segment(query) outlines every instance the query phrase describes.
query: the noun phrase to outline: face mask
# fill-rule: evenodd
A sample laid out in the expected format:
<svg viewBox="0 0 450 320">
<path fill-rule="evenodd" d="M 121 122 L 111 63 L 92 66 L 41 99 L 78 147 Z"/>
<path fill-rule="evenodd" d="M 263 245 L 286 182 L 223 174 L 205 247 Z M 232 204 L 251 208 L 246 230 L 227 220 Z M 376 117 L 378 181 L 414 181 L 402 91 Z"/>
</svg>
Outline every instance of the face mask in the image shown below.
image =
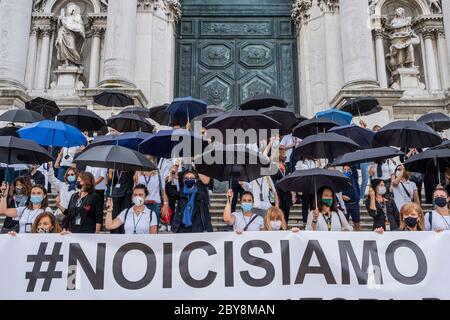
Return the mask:
<svg viewBox="0 0 450 320">
<path fill-rule="evenodd" d="M 331 207 L 333 202 L 333 199 L 322 198 L 321 200 L 324 205 L 328 207 Z"/>
<path fill-rule="evenodd" d="M 48 229 L 42 228 L 41 227 L 37 229 L 37 233 L 45 234 L 50 233 L 52 228 L 50 229 Z"/>
<path fill-rule="evenodd" d="M 281 221 L 277 221 L 279 220 L 275 221 L 270 221 L 271 226 L 272 230 L 276 230 L 276 231 L 280 230 L 282 225 Z"/>
<path fill-rule="evenodd" d="M 67 176 L 67 181 L 71 183 L 72 183 L 76 181 L 76 176 Z"/>
<path fill-rule="evenodd" d="M 76 183 L 76 188 L 80 190 L 82 190 L 83 187 L 79 181 Z"/>
<path fill-rule="evenodd" d="M 434 201 L 435 205 L 441 208 L 443 208 L 447 206 L 447 199 L 443 197 L 437 197 L 439 198 L 435 198 Z"/>
<path fill-rule="evenodd" d="M 136 206 L 140 206 L 144 204 L 144 199 L 141 197 L 136 196 L 135 198 L 134 196 L 132 200 L 133 202 Z"/>
<path fill-rule="evenodd" d="M 385 195 L 387 190 L 386 191 L 386 187 L 378 187 L 377 190 L 378 194 L 383 195 Z"/>
<path fill-rule="evenodd" d="M 39 195 L 33 195 L 30 197 L 30 201 L 34 204 L 40 204 L 43 200 L 43 196 Z"/>
<path fill-rule="evenodd" d="M 252 210 L 253 206 L 253 204 L 251 203 L 241 203 L 241 207 L 244 212 L 250 212 Z"/>
<path fill-rule="evenodd" d="M 23 187 L 16 187 L 15 189 L 15 193 L 18 195 L 22 195 L 23 193 Z"/>
<path fill-rule="evenodd" d="M 401 171 L 396 171 L 395 175 L 397 176 L 395 177 L 400 177 L 402 173 Z"/>
<path fill-rule="evenodd" d="M 196 184 L 196 180 L 194 179 L 185 179 L 184 182 L 185 186 L 190 189 L 191 188 Z"/>
<path fill-rule="evenodd" d="M 418 222 L 418 219 L 416 219 L 418 218 L 408 217 L 404 219 L 404 221 L 406 225 L 407 226 L 411 228 L 417 227 L 416 226 Z"/>
<path fill-rule="evenodd" d="M 345 171 L 344 170 L 343 175 L 347 177 L 351 177 L 352 173 L 351 171 Z"/>
</svg>

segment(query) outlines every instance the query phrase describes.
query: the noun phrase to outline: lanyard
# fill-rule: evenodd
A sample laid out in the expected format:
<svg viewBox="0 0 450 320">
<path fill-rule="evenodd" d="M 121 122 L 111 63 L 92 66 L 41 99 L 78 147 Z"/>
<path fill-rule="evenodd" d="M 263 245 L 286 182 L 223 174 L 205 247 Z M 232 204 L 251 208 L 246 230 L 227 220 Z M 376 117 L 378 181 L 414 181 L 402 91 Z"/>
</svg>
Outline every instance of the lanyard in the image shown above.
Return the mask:
<svg viewBox="0 0 450 320">
<path fill-rule="evenodd" d="M 28 215 L 26 224 L 29 224 L 30 222 L 30 217 L 32 210 L 29 209 L 27 207 L 26 209 L 24 209 L 28 211 Z M 33 220 L 39 211 L 41 209 L 37 209 L 37 210 L 33 210 L 34 211 L 35 211 L 33 217 L 32 216 L 31 221 Z"/>
<path fill-rule="evenodd" d="M 450 230 L 450 225 L 447 221 L 444 216 L 439 214 L 444 221 L 447 226 L 447 230 Z"/>
<path fill-rule="evenodd" d="M 322 215 L 327 225 L 328 231 L 331 231 L 332 218 L 332 214 L 331 212 L 329 218 L 326 218 L 325 215 Z"/>
<path fill-rule="evenodd" d="M 147 176 L 143 175 L 147 188 L 152 178 L 152 176 L 148 176 L 149 179 L 147 181 Z"/>
<path fill-rule="evenodd" d="M 117 174 L 117 179 L 118 177 L 117 183 L 120 183 L 121 178 L 123 173 L 123 171 L 118 171 Z"/>
<path fill-rule="evenodd" d="M 141 213 L 139 218 L 136 224 L 135 221 L 135 213 L 133 209 L 133 229 L 134 229 L 133 233 L 136 234 L 137 234 L 136 230 L 139 223 L 144 213 L 144 211 L 142 212 Z"/>
</svg>

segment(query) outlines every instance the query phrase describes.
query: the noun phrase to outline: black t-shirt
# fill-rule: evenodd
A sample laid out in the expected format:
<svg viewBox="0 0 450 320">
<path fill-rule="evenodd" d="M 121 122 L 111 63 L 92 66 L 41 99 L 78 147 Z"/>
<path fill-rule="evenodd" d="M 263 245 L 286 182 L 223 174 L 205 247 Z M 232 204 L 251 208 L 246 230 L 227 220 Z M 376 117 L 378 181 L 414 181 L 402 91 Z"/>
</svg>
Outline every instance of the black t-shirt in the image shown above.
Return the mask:
<svg viewBox="0 0 450 320">
<path fill-rule="evenodd" d="M 111 197 L 122 197 L 124 196 L 132 193 L 134 182 L 133 180 L 134 172 L 118 171 L 117 169 L 114 174 L 114 178 L 112 182 L 112 192 Z M 109 179 L 109 183 L 111 184 L 111 182 Z"/>
<path fill-rule="evenodd" d="M 101 208 L 101 201 L 99 201 L 98 195 L 94 192 L 90 193 L 85 197 L 81 199 L 79 193 L 77 192 L 72 195 L 68 207 L 64 213 L 67 217 L 69 230 L 73 233 L 95 233 L 96 229 L 96 224 L 103 224 L 103 208 Z"/>
</svg>

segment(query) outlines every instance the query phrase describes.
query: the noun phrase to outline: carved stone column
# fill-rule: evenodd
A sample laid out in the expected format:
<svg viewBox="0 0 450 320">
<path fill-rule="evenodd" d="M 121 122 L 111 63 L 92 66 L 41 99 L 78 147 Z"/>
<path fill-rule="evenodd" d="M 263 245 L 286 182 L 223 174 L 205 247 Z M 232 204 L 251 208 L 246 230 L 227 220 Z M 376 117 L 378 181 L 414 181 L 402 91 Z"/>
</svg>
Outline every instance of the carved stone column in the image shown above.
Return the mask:
<svg viewBox="0 0 450 320">
<path fill-rule="evenodd" d="M 39 63 L 39 69 L 37 77 L 36 89 L 41 90 L 45 90 L 47 81 L 48 70 L 50 58 L 50 44 L 51 46 L 50 40 L 52 36 L 53 32 L 53 28 L 51 26 L 47 26 L 42 28 L 42 40 L 40 56 Z"/>
<path fill-rule="evenodd" d="M 388 86 L 386 68 L 385 52 L 384 45 L 384 36 L 383 31 L 382 29 L 378 29 L 374 31 L 376 50 L 377 73 L 377 75 L 378 81 L 380 85 L 381 88 L 388 88 Z"/>
<path fill-rule="evenodd" d="M 434 31 L 426 29 L 423 31 L 423 35 L 425 46 L 425 50 L 427 67 L 428 77 L 428 89 L 433 92 L 440 90 L 439 85 L 437 69 L 437 65 L 435 57 L 433 42 L 434 35 Z"/>
<path fill-rule="evenodd" d="M 439 63 L 440 73 L 441 75 L 442 89 L 448 89 L 450 86 L 450 74 L 448 60 L 448 56 L 446 44 L 446 37 L 444 31 L 445 30 L 438 30 L 437 33 L 437 44 Z"/>
<path fill-rule="evenodd" d="M 36 69 L 37 55 L 37 40 L 39 29 L 35 26 L 33 26 L 30 35 L 29 47 L 28 51 L 27 68 L 25 84 L 28 90 L 32 90 L 34 87 L 34 82 Z"/>
<path fill-rule="evenodd" d="M 448 1 L 442 1 L 443 21 L 446 38 L 447 53 L 448 63 L 450 68 L 450 1 L 446 0 Z"/>
</svg>

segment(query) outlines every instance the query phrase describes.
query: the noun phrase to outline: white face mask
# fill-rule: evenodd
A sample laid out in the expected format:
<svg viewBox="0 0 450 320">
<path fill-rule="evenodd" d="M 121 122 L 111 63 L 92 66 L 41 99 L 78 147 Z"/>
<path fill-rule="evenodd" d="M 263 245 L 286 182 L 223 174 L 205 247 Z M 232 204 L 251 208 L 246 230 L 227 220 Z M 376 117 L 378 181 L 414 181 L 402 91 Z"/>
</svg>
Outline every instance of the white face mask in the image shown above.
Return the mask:
<svg viewBox="0 0 450 320">
<path fill-rule="evenodd" d="M 272 230 L 273 230 L 277 231 L 281 229 L 282 224 L 281 221 L 277 220 L 275 221 L 270 221 L 271 226 Z"/>
<path fill-rule="evenodd" d="M 385 195 L 387 190 L 386 191 L 386 187 L 378 187 L 377 190 L 380 195 Z"/>
<path fill-rule="evenodd" d="M 144 203 L 144 198 L 140 197 L 136 196 L 138 197 L 133 197 L 132 202 L 133 200 L 133 203 L 137 206 L 142 206 Z"/>
</svg>

